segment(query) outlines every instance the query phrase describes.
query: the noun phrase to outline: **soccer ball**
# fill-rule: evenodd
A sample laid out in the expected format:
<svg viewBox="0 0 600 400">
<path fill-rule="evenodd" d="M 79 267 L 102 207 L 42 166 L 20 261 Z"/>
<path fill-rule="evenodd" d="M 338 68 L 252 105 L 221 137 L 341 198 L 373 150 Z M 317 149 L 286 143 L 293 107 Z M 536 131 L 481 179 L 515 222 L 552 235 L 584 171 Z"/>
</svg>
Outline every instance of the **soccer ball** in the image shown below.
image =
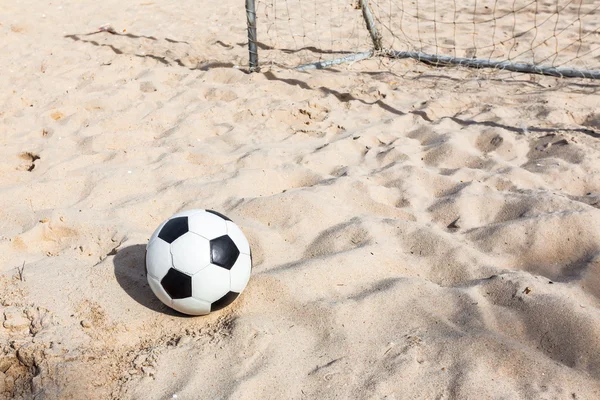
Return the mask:
<svg viewBox="0 0 600 400">
<path fill-rule="evenodd" d="M 217 212 L 210 210 L 192 209 L 175 214 L 159 226 L 152 235 L 146 247 L 146 270 L 148 283 L 155 295 L 166 305 L 182 313 L 193 315 L 205 315 L 225 307 L 232 303 L 244 289 L 249 281 L 252 265 L 251 251 L 248 241 L 240 228 L 227 217 Z"/>
</svg>

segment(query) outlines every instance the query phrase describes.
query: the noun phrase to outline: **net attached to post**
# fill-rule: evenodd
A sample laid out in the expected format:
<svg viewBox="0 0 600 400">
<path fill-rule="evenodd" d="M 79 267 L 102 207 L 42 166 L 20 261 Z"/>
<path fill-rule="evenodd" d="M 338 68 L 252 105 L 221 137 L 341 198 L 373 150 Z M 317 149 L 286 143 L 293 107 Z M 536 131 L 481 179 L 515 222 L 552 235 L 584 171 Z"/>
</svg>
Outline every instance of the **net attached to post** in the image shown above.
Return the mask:
<svg viewBox="0 0 600 400">
<path fill-rule="evenodd" d="M 493 0 L 356 0 L 352 2 L 329 0 L 323 2 L 300 0 L 257 0 L 257 19 L 259 35 L 258 50 L 261 54 L 263 64 L 289 67 L 310 64 L 309 68 L 321 68 L 362 59 L 375 55 L 397 58 L 412 58 L 435 65 L 455 65 L 570 77 L 600 78 L 600 2 L 593 0 L 511 0 L 507 1 Z"/>
</svg>

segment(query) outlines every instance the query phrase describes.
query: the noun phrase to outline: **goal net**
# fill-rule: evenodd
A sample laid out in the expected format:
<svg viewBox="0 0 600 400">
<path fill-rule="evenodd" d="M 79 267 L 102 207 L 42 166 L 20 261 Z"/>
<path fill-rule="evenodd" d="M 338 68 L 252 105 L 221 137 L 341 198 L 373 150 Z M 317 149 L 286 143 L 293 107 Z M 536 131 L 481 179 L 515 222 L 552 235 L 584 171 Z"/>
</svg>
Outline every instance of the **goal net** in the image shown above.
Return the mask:
<svg viewBox="0 0 600 400">
<path fill-rule="evenodd" d="M 415 58 L 435 63 L 449 63 L 508 69 L 526 65 L 525 72 L 547 73 L 571 71 L 582 76 L 600 78 L 600 1 L 594 0 L 378 0 L 257 0 L 256 7 L 259 52 L 262 65 L 272 64 L 287 67 L 339 59 L 353 54 L 370 51 L 375 55 Z M 380 39 L 381 47 L 377 49 L 372 38 L 373 30 Z M 364 7 L 372 16 L 372 26 L 365 22 Z"/>
<path fill-rule="evenodd" d="M 262 65 L 268 64 L 287 67 L 295 67 L 302 64 L 331 60 L 371 49 L 372 45 L 369 33 L 365 28 L 358 0 L 329 0 L 325 1 L 317 0 L 257 0 L 256 5 L 258 40 L 258 49 Z"/>
</svg>

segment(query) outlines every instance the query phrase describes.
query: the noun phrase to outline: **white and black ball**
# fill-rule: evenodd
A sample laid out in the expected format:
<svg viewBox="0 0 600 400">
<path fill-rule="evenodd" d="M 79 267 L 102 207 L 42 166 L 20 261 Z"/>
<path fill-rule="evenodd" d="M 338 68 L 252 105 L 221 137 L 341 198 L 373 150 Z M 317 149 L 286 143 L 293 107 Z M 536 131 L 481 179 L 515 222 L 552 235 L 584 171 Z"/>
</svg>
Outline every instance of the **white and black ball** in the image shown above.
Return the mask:
<svg viewBox="0 0 600 400">
<path fill-rule="evenodd" d="M 240 228 L 227 217 L 213 210 L 192 209 L 175 214 L 161 224 L 152 235 L 146 247 L 146 269 L 148 282 L 155 295 L 166 305 L 182 313 L 193 315 L 205 315 L 223 308 L 232 303 L 245 288 L 249 280 L 252 266 L 251 250 L 248 241 Z"/>
</svg>

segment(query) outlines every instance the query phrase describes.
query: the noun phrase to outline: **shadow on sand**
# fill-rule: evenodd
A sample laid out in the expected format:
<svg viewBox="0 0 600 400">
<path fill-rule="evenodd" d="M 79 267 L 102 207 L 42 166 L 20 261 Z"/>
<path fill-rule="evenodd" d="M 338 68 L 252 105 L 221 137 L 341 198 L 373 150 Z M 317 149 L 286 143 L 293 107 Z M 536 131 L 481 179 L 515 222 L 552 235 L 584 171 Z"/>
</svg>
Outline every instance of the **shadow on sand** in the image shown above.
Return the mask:
<svg viewBox="0 0 600 400">
<path fill-rule="evenodd" d="M 127 294 L 140 304 L 154 311 L 173 316 L 182 316 L 183 314 L 178 313 L 162 303 L 154 294 L 148 284 L 146 276 L 145 261 L 145 245 L 138 244 L 138 245 L 129 246 L 118 250 L 113 260 L 115 277 L 119 284 Z"/>
</svg>

